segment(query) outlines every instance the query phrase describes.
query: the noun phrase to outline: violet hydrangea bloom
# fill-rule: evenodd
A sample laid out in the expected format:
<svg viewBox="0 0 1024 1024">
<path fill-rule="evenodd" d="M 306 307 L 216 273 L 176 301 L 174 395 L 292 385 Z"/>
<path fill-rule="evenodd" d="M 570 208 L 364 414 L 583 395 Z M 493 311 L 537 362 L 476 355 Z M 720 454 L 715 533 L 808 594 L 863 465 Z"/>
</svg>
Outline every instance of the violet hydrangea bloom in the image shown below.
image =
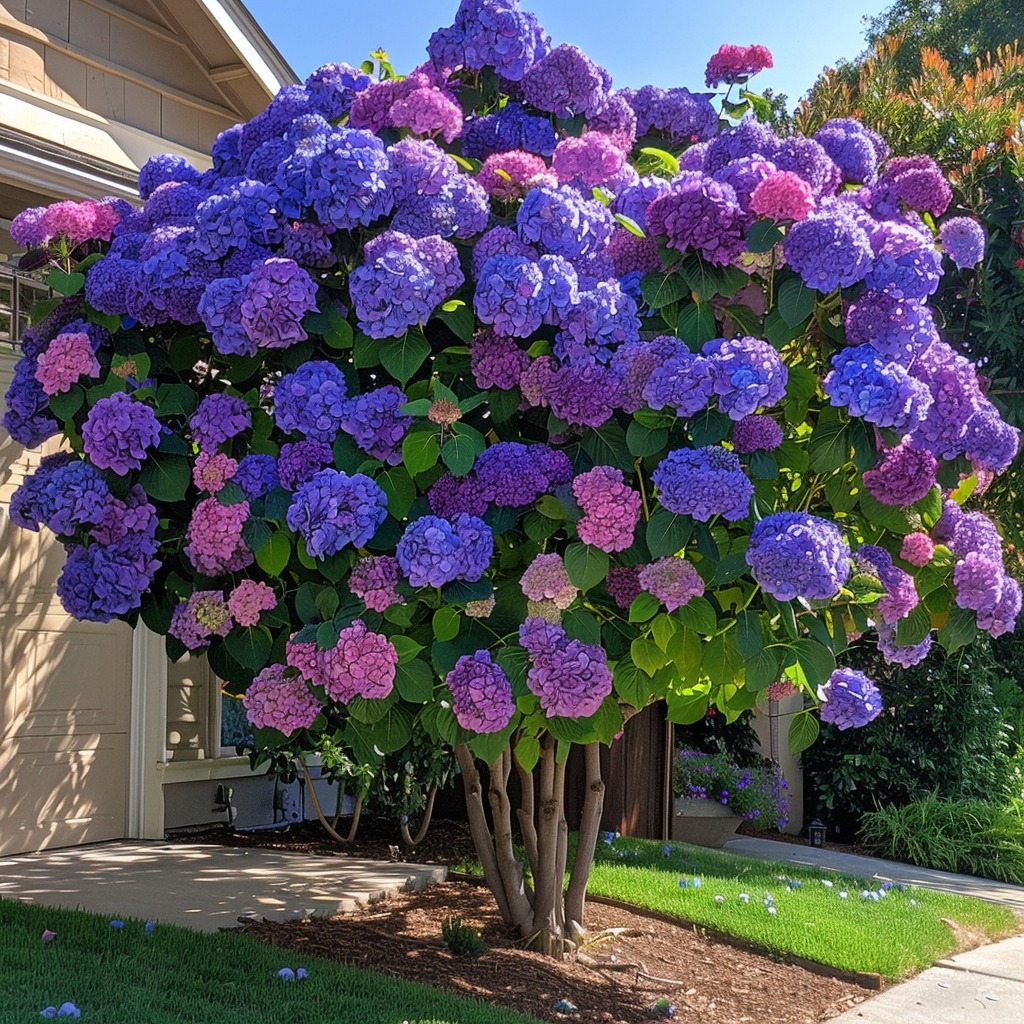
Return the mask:
<svg viewBox="0 0 1024 1024">
<path fill-rule="evenodd" d="M 861 345 L 841 350 L 832 358 L 832 368 L 821 383 L 833 406 L 847 408 L 851 416 L 861 417 L 879 427 L 890 427 L 901 432 L 914 431 L 925 417 L 933 401 L 929 388 L 897 363 L 886 363 L 870 345 Z"/>
<path fill-rule="evenodd" d="M 235 484 L 241 488 L 247 500 L 251 503 L 264 496 L 279 485 L 276 460 L 269 454 L 252 453 L 243 457 L 232 480 Z"/>
<path fill-rule="evenodd" d="M 871 233 L 870 238 L 874 259 L 864 278 L 868 288 L 881 290 L 889 286 L 907 299 L 926 299 L 936 291 L 942 274 L 941 259 L 930 238 L 926 238 L 915 228 L 909 225 L 886 222 L 878 225 Z"/>
<path fill-rule="evenodd" d="M 224 442 L 238 435 L 252 426 L 251 409 L 244 399 L 224 393 L 214 393 L 203 398 L 189 420 L 192 438 L 202 451 L 212 451 Z"/>
<path fill-rule="evenodd" d="M 736 454 L 718 446 L 709 446 L 697 449 L 677 449 L 668 453 L 653 472 L 651 478 L 658 490 L 658 499 L 662 506 L 673 513 L 691 516 L 698 521 L 707 522 L 718 514 L 730 522 L 744 518 L 749 514 L 750 500 L 754 493 L 753 485 L 746 476 Z"/>
<path fill-rule="evenodd" d="M 406 579 L 413 587 L 428 586 L 439 587 L 458 579 L 472 582 L 481 578 L 489 563 L 493 550 L 493 536 L 489 527 L 481 519 L 461 513 L 450 522 L 433 515 L 423 516 L 409 523 L 396 547 L 396 556 Z"/>
<path fill-rule="evenodd" d="M 261 671 L 248 688 L 243 698 L 243 702 L 249 722 L 257 728 L 273 728 L 288 737 L 297 730 L 309 728 L 321 710 L 321 704 L 310 691 L 301 678 L 287 675 L 287 668 L 283 665 L 271 665 Z"/>
<path fill-rule="evenodd" d="M 110 488 L 100 472 L 90 463 L 77 459 L 59 467 L 46 475 L 45 489 L 39 504 L 42 520 L 55 534 L 72 535 L 77 527 L 89 524 L 97 525 L 102 522 L 111 499 Z"/>
<path fill-rule="evenodd" d="M 530 666 L 527 673 L 527 686 L 540 700 L 540 705 L 548 717 L 582 718 L 594 714 L 611 691 L 613 680 L 605 651 L 599 645 L 587 645 L 576 639 L 570 639 L 560 626 L 538 618 L 527 618 L 520 629 L 520 643 L 530 654 Z"/>
<path fill-rule="evenodd" d="M 608 135 L 592 130 L 579 137 L 571 136 L 559 142 L 553 155 L 551 168 L 559 182 L 570 182 L 576 179 L 591 187 L 605 184 L 622 170 L 627 156 Z"/>
<path fill-rule="evenodd" d="M 305 201 L 313 210 L 319 224 L 346 231 L 370 224 L 391 211 L 393 204 L 388 156 L 383 142 L 371 133 L 363 130 L 339 128 L 333 132 L 324 151 L 313 158 L 309 170 Z"/>
<path fill-rule="evenodd" d="M 348 580 L 348 587 L 352 594 L 363 599 L 369 609 L 379 612 L 383 612 L 394 604 L 403 602 L 396 589 L 400 580 L 400 567 L 397 559 L 392 556 L 368 556 L 358 559 Z"/>
<path fill-rule="evenodd" d="M 706 409 L 713 394 L 714 381 L 712 361 L 690 351 L 685 344 L 673 339 L 655 338 L 654 342 L 659 344 L 660 351 L 667 353 L 671 343 L 672 353 L 662 359 L 652 360 L 653 365 L 642 389 L 642 398 L 651 409 L 658 410 L 668 407 L 674 410 L 678 417 L 687 418 L 694 416 Z M 639 349 L 625 351 L 621 359 L 631 361 L 634 353 L 639 356 Z M 630 370 L 635 374 L 640 367 L 631 365 Z"/>
<path fill-rule="evenodd" d="M 931 310 L 921 300 L 907 299 L 891 285 L 883 290 L 867 290 L 849 307 L 845 321 L 847 342 L 852 345 L 870 344 L 883 359 L 909 366 L 915 357 L 927 349 L 938 337 Z"/>
<path fill-rule="evenodd" d="M 641 567 L 637 566 L 613 566 L 609 570 L 605 580 L 605 584 L 610 596 L 619 609 L 628 609 L 632 603 L 643 591 L 639 579 Z"/>
<path fill-rule="evenodd" d="M 709 262 L 718 265 L 728 264 L 743 251 L 744 215 L 735 191 L 731 186 L 699 173 L 682 176 L 669 192 L 655 199 L 647 209 L 649 233 L 666 237 L 669 246 L 683 252 L 693 249 Z"/>
<path fill-rule="evenodd" d="M 294 373 L 283 376 L 274 388 L 274 417 L 278 428 L 286 432 L 299 433 L 311 440 L 330 443 L 336 438 L 345 417 L 348 403 L 347 387 L 344 375 L 333 363 L 324 360 L 303 363 Z"/>
<path fill-rule="evenodd" d="M 520 238 L 524 241 L 536 244 L 543 252 L 575 259 L 600 250 L 610 237 L 614 223 L 606 208 L 599 203 L 583 196 L 568 184 L 554 187 L 542 186 L 531 190 L 525 197 L 517 213 L 516 222 Z"/>
<path fill-rule="evenodd" d="M 752 453 L 758 451 L 771 451 L 777 449 L 783 441 L 783 431 L 781 426 L 769 416 L 762 414 L 744 416 L 733 424 L 733 442 L 734 450 L 741 453 Z"/>
<path fill-rule="evenodd" d="M 402 459 L 402 442 L 413 421 L 412 417 L 399 410 L 407 401 L 406 395 L 395 384 L 386 386 L 354 396 L 346 403 L 340 427 L 354 439 L 359 448 L 374 458 L 391 465 L 398 465 Z"/>
<path fill-rule="evenodd" d="M 940 226 L 940 236 L 944 251 L 958 268 L 962 269 L 972 267 L 980 263 L 984 256 L 986 241 L 986 234 L 979 222 L 967 217 L 955 217 L 947 220 Z"/>
<path fill-rule="evenodd" d="M 855 564 L 860 568 L 867 568 L 872 575 L 876 575 L 886 590 L 886 594 L 877 602 L 877 609 L 882 621 L 886 625 L 893 625 L 900 619 L 906 617 L 920 603 L 913 577 L 895 565 L 889 552 L 876 545 L 862 545 L 854 555 Z"/>
<path fill-rule="evenodd" d="M 521 150 L 543 156 L 552 156 L 556 143 L 556 135 L 549 118 L 529 114 L 520 103 L 510 102 L 496 112 L 471 118 L 465 126 L 462 141 L 462 149 L 464 157 L 482 159 L 493 153 Z"/>
<path fill-rule="evenodd" d="M 133 534 L 113 544 L 74 545 L 68 549 L 67 558 L 56 586 L 57 595 L 66 611 L 75 618 L 88 621 L 108 622 L 140 607 L 143 595 L 149 590 L 160 563 L 155 557 L 158 545 L 154 539 L 140 534 Z"/>
<path fill-rule="evenodd" d="M 485 450 L 476 460 L 474 472 L 483 490 L 483 499 L 499 507 L 520 507 L 531 503 L 560 484 L 569 482 L 572 475 L 571 463 L 566 455 L 544 445 L 525 445 L 518 442 L 498 442 Z"/>
<path fill-rule="evenodd" d="M 912 448 L 905 439 L 898 447 L 884 450 L 880 459 L 874 468 L 863 473 L 863 481 L 866 489 L 881 503 L 893 506 L 909 506 L 925 497 L 935 484 L 938 464 L 931 452 L 926 449 Z"/>
<path fill-rule="evenodd" d="M 579 538 L 585 543 L 607 552 L 623 551 L 633 543 L 633 535 L 641 513 L 641 495 L 625 484 L 622 471 L 608 466 L 598 466 L 574 478 L 571 489 L 584 514 L 576 525 Z"/>
<path fill-rule="evenodd" d="M 831 675 L 828 681 L 817 692 L 821 701 L 820 714 L 822 722 L 833 724 L 840 730 L 863 727 L 879 715 L 883 708 L 882 696 L 874 684 L 863 672 L 848 668 L 838 668 Z"/>
<path fill-rule="evenodd" d="M 551 375 L 548 385 L 548 398 L 553 414 L 571 425 L 589 427 L 595 429 L 606 423 L 621 404 L 621 382 L 613 370 L 598 363 L 563 365 Z"/>
<path fill-rule="evenodd" d="M 132 470 L 140 469 L 149 449 L 159 444 L 161 429 L 155 413 L 149 406 L 133 400 L 128 393 L 119 392 L 98 400 L 91 408 L 82 427 L 83 447 L 88 458 L 99 468 L 111 470 L 119 476 L 124 476 Z"/>
<path fill-rule="evenodd" d="M 1003 579 L 999 597 L 994 604 L 979 611 L 977 617 L 977 627 L 988 632 L 991 637 L 996 638 L 1006 633 L 1014 632 L 1022 606 L 1022 589 L 1017 580 L 1007 574 Z"/>
<path fill-rule="evenodd" d="M 316 310 L 316 287 L 307 271 L 292 260 L 274 257 L 265 261 L 249 275 L 240 309 L 242 326 L 250 338 L 263 348 L 284 348 L 306 339 L 307 335 L 301 323 L 304 314 Z"/>
<path fill-rule="evenodd" d="M 881 626 L 878 632 L 878 649 L 887 664 L 894 664 L 905 668 L 909 668 L 921 663 L 927 656 L 931 649 L 932 643 L 932 632 L 927 633 L 923 640 L 916 644 L 901 645 L 896 642 L 896 628 Z"/>
<path fill-rule="evenodd" d="M 501 667 L 493 663 L 489 651 L 480 650 L 472 655 L 465 655 L 459 658 L 445 680 L 452 695 L 452 710 L 461 727 L 475 733 L 490 733 L 499 732 L 511 722 L 516 710 L 510 682 Z"/>
<path fill-rule="evenodd" d="M 37 532 L 50 514 L 49 496 L 47 492 L 47 486 L 58 470 L 74 461 L 76 457 L 72 452 L 57 452 L 50 455 L 44 456 L 39 465 L 20 485 L 11 496 L 8 512 L 11 520 L 19 528 Z"/>
<path fill-rule="evenodd" d="M 276 481 L 287 491 L 295 491 L 299 486 L 312 478 L 315 473 L 331 464 L 333 460 L 333 452 L 331 446 L 325 442 L 309 440 L 303 440 L 298 442 L 282 444 L 275 466 Z"/>
<path fill-rule="evenodd" d="M 685 605 L 693 598 L 704 594 L 704 582 L 694 566 L 683 559 L 675 556 L 665 556 L 648 565 L 642 567 L 639 572 L 638 581 L 640 587 L 660 600 L 670 613 Z"/>
<path fill-rule="evenodd" d="M 863 279 L 872 265 L 873 254 L 870 240 L 867 234 L 852 217 L 834 209 L 816 212 L 791 227 L 784 242 L 784 251 L 787 262 L 800 276 L 807 287 L 826 293 L 840 287 L 848 287 Z"/>
<path fill-rule="evenodd" d="M 754 526 L 746 559 L 756 583 L 778 600 L 787 601 L 797 598 L 821 600 L 835 597 L 850 575 L 850 549 L 838 527 L 827 520 L 802 512 L 779 512 L 764 518 Z"/>
<path fill-rule="evenodd" d="M 323 469 L 298 487 L 287 511 L 286 520 L 288 527 L 303 536 L 308 553 L 316 558 L 330 557 L 348 545 L 361 548 L 371 539 L 387 515 L 387 496 L 376 482 L 363 474 L 350 475 L 334 469 Z"/>
<path fill-rule="evenodd" d="M 641 136 L 653 133 L 667 135 L 672 143 L 676 145 L 714 138 L 718 131 L 718 115 L 708 96 L 698 93 L 692 93 L 684 87 L 663 88 L 647 85 L 635 91 L 627 89 L 619 90 L 618 94 L 630 104 L 636 114 L 636 133 Z"/>
<path fill-rule="evenodd" d="M 212 637 L 225 637 L 233 626 L 231 613 L 222 591 L 218 590 L 194 591 L 185 601 L 179 601 L 174 611 L 168 633 L 175 637 L 190 651 L 197 651 L 207 646 Z"/>
<path fill-rule="evenodd" d="M 438 478 L 426 493 L 431 512 L 442 518 L 448 519 L 459 513 L 465 513 L 482 518 L 487 511 L 486 485 L 473 472 L 460 478 L 448 473 Z"/>
<path fill-rule="evenodd" d="M 774 405 L 784 397 L 788 379 L 788 370 L 778 353 L 768 342 L 750 337 L 737 337 L 730 339 L 715 339 L 703 345 L 702 352 L 710 363 L 713 392 L 719 396 L 719 409 L 735 421 L 753 413 L 760 407 Z"/>
<path fill-rule="evenodd" d="M 470 344 L 471 368 L 476 386 L 482 389 L 494 387 L 504 391 L 510 390 L 518 384 L 519 378 L 530 362 L 528 354 L 520 348 L 514 339 L 486 330 L 474 336 Z"/>
<path fill-rule="evenodd" d="M 477 174 L 477 182 L 493 197 L 506 200 L 520 198 L 537 185 L 556 185 L 558 180 L 548 171 L 547 163 L 539 156 L 520 150 L 490 154 Z"/>
<path fill-rule="evenodd" d="M 611 83 L 609 74 L 597 65 L 579 48 L 569 44 L 560 44 L 538 60 L 525 74 L 522 81 L 523 98 L 536 109 L 563 118 L 570 118 L 577 114 L 590 115 L 598 114 L 606 102 Z"/>
<path fill-rule="evenodd" d="M 192 472 L 192 481 L 197 488 L 210 494 L 217 494 L 222 490 L 225 484 L 233 478 L 238 468 L 238 462 L 224 453 L 211 454 L 202 450 L 196 458 Z"/>
</svg>

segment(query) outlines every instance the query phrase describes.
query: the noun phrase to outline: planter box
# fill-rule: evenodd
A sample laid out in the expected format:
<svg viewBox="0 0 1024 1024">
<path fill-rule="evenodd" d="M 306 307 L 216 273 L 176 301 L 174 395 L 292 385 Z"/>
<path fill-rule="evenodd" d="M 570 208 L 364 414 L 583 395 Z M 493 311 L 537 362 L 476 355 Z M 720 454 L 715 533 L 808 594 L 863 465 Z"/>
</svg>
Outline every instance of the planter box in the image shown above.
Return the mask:
<svg viewBox="0 0 1024 1024">
<path fill-rule="evenodd" d="M 671 838 L 674 840 L 714 848 L 721 848 L 735 833 L 742 819 L 727 807 L 717 802 L 709 800 L 676 797 Z"/>
</svg>

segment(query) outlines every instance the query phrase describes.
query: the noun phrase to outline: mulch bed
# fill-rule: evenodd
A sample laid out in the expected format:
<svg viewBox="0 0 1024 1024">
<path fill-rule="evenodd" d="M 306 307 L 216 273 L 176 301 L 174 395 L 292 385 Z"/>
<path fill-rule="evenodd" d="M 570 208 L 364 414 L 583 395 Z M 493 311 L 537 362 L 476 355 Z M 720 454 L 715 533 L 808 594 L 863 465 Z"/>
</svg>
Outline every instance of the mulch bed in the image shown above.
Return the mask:
<svg viewBox="0 0 1024 1024">
<path fill-rule="evenodd" d="M 659 997 L 668 997 L 676 1008 L 676 1019 L 701 1024 L 818 1024 L 863 1001 L 869 993 L 850 982 L 828 977 L 702 936 L 698 931 L 595 902 L 587 904 L 590 934 L 617 927 L 628 931 L 593 948 L 590 954 L 626 970 L 597 971 L 572 959 L 553 960 L 522 948 L 500 920 L 488 890 L 476 884 L 455 881 L 432 886 L 418 893 L 402 893 L 349 914 L 294 922 L 256 922 L 244 924 L 242 931 L 272 945 L 424 983 L 552 1021 L 617 1022 L 632 1024 L 652 1020 L 650 1008 Z M 464 923 L 478 928 L 491 950 L 477 960 L 451 955 L 441 938 L 441 923 L 447 916 L 459 916 Z M 580 1010 L 570 1018 L 555 1011 L 553 1006 L 564 998 Z M 398 1014 L 411 1014 L 414 1008 L 395 1008 Z M 661 980 L 638 977 L 638 972 Z"/>
<path fill-rule="evenodd" d="M 696 929 L 593 901 L 588 903 L 587 924 L 591 934 L 614 928 L 628 931 L 589 950 L 590 955 L 629 969 L 597 971 L 573 959 L 557 961 L 527 950 L 502 922 L 488 890 L 479 884 L 453 880 L 415 893 L 401 893 L 348 914 L 294 922 L 246 922 L 241 930 L 266 943 L 446 989 L 548 1020 L 634 1024 L 654 1020 L 649 1007 L 663 996 L 676 1006 L 676 1019 L 701 1024 L 819 1024 L 863 1001 L 871 992 L 850 981 L 834 978 L 714 939 Z M 217 829 L 174 834 L 175 840 L 213 842 L 244 848 L 272 848 L 317 855 L 396 859 L 413 862 L 454 864 L 475 854 L 466 821 L 435 819 L 424 842 L 412 850 L 401 845 L 393 821 L 366 818 L 353 845 L 341 847 L 315 822 L 300 823 L 279 831 L 233 832 Z M 452 955 L 441 938 L 441 922 L 451 915 L 479 929 L 491 950 L 478 960 Z M 579 1012 L 568 1017 L 553 1008 L 563 998 L 578 1007 Z M 409 1017 L 415 1010 L 396 1007 L 396 1012 Z M 638 977 L 638 971 L 662 980 Z"/>
</svg>

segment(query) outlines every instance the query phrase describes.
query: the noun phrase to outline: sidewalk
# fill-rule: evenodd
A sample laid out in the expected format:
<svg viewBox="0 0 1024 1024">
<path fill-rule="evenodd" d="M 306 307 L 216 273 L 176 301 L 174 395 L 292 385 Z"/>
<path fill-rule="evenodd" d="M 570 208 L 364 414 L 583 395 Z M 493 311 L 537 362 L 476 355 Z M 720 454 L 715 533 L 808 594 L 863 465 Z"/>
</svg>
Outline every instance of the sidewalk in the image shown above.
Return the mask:
<svg viewBox="0 0 1024 1024">
<path fill-rule="evenodd" d="M 235 927 L 240 916 L 283 920 L 333 914 L 411 885 L 417 888 L 445 879 L 446 867 L 382 862 L 345 857 L 317 857 L 264 849 L 245 850 L 213 845 L 187 845 L 156 842 L 116 842 L 22 855 L 0 859 L 0 896 L 38 904 L 94 911 L 116 917 L 134 917 L 210 931 Z"/>
<path fill-rule="evenodd" d="M 831 1024 L 1022 1024 L 1024 1012 L 1024 934 L 942 960 L 910 980 L 889 989 L 828 1022 Z M 1024 887 L 962 875 L 936 871 L 884 860 L 775 841 L 741 837 L 726 843 L 725 850 L 739 855 L 780 861 L 847 873 L 861 877 L 904 883 L 978 897 L 1008 906 L 1019 914 L 1024 913 Z"/>
</svg>

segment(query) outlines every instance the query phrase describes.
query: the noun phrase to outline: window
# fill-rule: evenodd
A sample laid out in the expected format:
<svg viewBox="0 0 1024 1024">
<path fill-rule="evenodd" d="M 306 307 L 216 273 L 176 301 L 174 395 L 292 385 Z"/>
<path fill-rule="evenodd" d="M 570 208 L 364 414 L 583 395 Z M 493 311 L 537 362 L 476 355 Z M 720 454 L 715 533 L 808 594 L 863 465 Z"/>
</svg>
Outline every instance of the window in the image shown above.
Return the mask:
<svg viewBox="0 0 1024 1024">
<path fill-rule="evenodd" d="M 11 343 L 19 341 L 28 325 L 29 313 L 35 304 L 50 297 L 52 293 L 45 283 L 35 276 L 18 271 L 8 264 L 0 265 L 0 341 Z"/>
</svg>

